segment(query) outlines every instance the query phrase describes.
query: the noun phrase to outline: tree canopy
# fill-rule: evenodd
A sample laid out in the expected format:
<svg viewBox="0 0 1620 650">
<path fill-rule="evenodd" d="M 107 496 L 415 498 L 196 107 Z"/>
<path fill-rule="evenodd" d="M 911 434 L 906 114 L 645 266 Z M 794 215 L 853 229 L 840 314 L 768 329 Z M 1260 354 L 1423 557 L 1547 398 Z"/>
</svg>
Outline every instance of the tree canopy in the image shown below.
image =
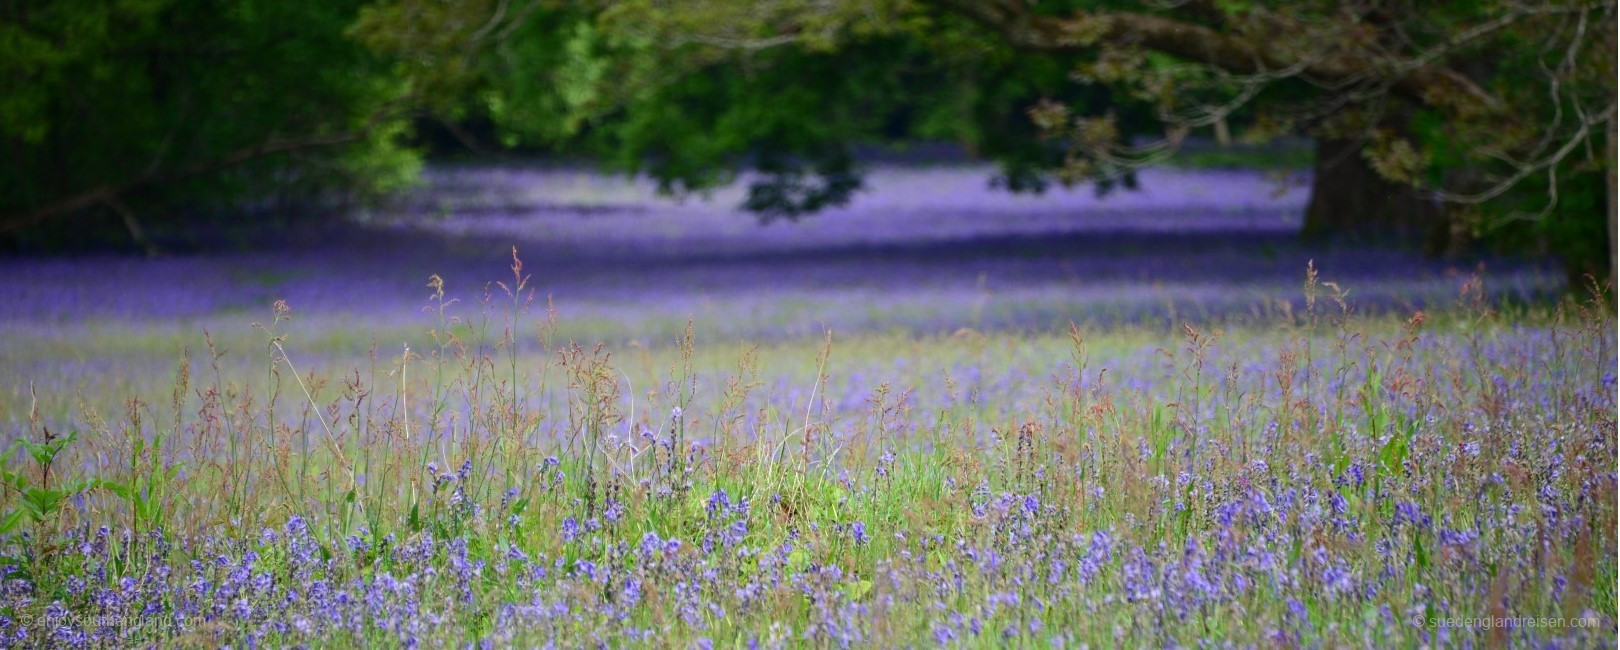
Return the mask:
<svg viewBox="0 0 1620 650">
<path fill-rule="evenodd" d="M 418 162 L 401 139 L 412 107 L 409 90 L 387 60 L 348 37 L 360 2 L 285 3 L 249 0 L 88 2 L 8 2 L 0 13 L 0 144 L 7 164 L 0 166 L 0 231 L 27 238 L 32 228 L 91 212 L 127 224 L 136 238 L 142 237 L 134 215 L 191 220 L 238 214 L 273 196 L 312 196 L 333 190 L 383 192 L 412 177 Z"/>
<path fill-rule="evenodd" d="M 1395 228 L 1408 215 L 1426 211 L 1444 227 L 1505 243 L 1542 239 L 1582 270 L 1604 267 L 1611 247 L 1615 54 L 1615 3 L 1596 0 L 1471 0 L 1467 2 L 1281 0 L 925 0 L 668 3 L 651 0 L 535 0 L 286 2 L 154 0 L 128 3 L 21 2 L 0 9 L 0 141 L 11 164 L 0 170 L 0 229 L 16 241 L 77 218 L 118 224 L 140 239 L 142 224 L 238 218 L 291 199 L 303 212 L 389 191 L 410 179 L 422 155 L 411 125 L 435 122 L 473 147 L 585 154 L 617 170 L 648 174 L 670 192 L 702 191 L 754 171 L 746 205 L 766 218 L 793 218 L 849 200 L 862 183 L 853 152 L 862 145 L 945 140 L 1000 163 L 1009 190 L 1041 189 L 1049 183 L 1130 182 L 1132 170 L 1165 161 L 1191 135 L 1206 131 L 1255 141 L 1296 133 L 1322 142 L 1308 229 L 1329 234 Z"/>
</svg>

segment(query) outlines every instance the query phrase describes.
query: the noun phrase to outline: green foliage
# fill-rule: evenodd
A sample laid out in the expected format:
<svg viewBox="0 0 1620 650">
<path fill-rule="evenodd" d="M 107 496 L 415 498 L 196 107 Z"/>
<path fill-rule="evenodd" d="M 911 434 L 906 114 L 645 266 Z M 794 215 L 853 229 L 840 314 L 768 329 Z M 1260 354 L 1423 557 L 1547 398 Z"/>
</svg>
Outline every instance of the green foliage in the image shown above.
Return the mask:
<svg viewBox="0 0 1620 650">
<path fill-rule="evenodd" d="M 169 486 L 175 479 L 180 469 L 178 465 L 165 468 L 161 461 L 162 436 L 158 437 L 148 445 L 146 438 L 132 436 L 130 440 L 130 451 L 129 478 L 124 482 L 107 479 L 98 480 L 95 485 L 116 497 L 127 505 L 130 516 L 131 531 L 162 530 L 164 522 L 164 501 Z"/>
<path fill-rule="evenodd" d="M 1615 218 L 1605 188 L 1606 177 L 1615 174 L 1615 153 L 1605 138 L 1603 123 L 1581 126 L 1606 106 L 1613 112 L 1615 93 L 1614 19 L 1612 7 L 1591 17 L 1604 21 L 1594 24 L 1583 14 L 1555 14 L 1528 20 L 1456 53 L 1452 58 L 1468 68 L 1483 69 L 1476 74 L 1512 115 L 1466 120 L 1433 108 L 1418 111 L 1410 122 L 1411 153 L 1422 159 L 1410 182 L 1425 189 L 1441 189 L 1460 184 L 1460 194 L 1492 194 L 1503 181 L 1529 169 L 1514 185 L 1482 201 L 1468 200 L 1464 215 L 1487 246 L 1501 251 L 1550 253 L 1561 259 L 1573 280 L 1589 272 L 1601 276 L 1609 270 L 1613 242 L 1606 242 L 1605 221 Z M 1473 22 L 1497 9 L 1491 2 L 1453 6 L 1451 28 Z"/>
<path fill-rule="evenodd" d="M 1486 206 L 1477 226 L 1487 242 L 1502 250 L 1517 251 L 1539 244 L 1560 258 L 1574 286 L 1583 287 L 1588 283 L 1582 277 L 1589 274 L 1601 279 L 1609 269 L 1609 253 L 1604 218 L 1613 218 L 1612 207 L 1607 204 L 1604 176 L 1615 172 L 1600 165 L 1582 161 L 1562 165 L 1556 189 L 1556 203 L 1549 204 L 1551 189 L 1547 177 L 1539 176 L 1526 181 L 1524 190 L 1513 202 Z"/>
<path fill-rule="evenodd" d="M 753 182 L 744 207 L 770 218 L 792 218 L 847 201 L 862 185 L 857 152 L 866 147 L 946 140 L 1002 165 L 1002 186 L 1039 192 L 1053 182 L 1133 183 L 1134 168 L 1163 162 L 1191 134 L 1259 140 L 1299 134 L 1357 141 L 1368 164 L 1390 179 L 1478 203 L 1482 231 L 1504 231 L 1497 245 L 1542 241 L 1578 269 L 1602 266 L 1591 244 L 1601 175 L 1613 172 L 1595 125 L 1614 113 L 1613 6 L 1599 4 L 1476 2 L 1346 8 L 1339 2 L 1231 1 L 1168 6 L 1151 2 L 967 3 L 942 0 L 768 4 L 732 1 L 676 6 L 642 0 L 554 2 L 359 0 L 319 3 L 242 0 L 148 0 L 108 4 L 71 0 L 11 7 L 0 16 L 0 146 L 11 164 L 0 170 L 0 232 L 13 246 L 107 238 L 146 245 L 239 226 L 248 215 L 274 227 L 290 214 L 325 215 L 410 182 L 420 163 L 409 120 L 427 117 L 474 147 L 590 155 L 613 170 L 648 175 L 669 193 L 700 192 L 744 178 Z M 1537 162 L 1553 151 L 1576 152 L 1547 165 Z M 1131 146 L 1145 135 L 1164 138 L 1158 146 Z M 1482 191 L 1505 178 L 1510 191 Z"/>
<path fill-rule="evenodd" d="M 1239 169 L 1285 171 L 1309 170 L 1314 160 L 1313 151 L 1309 146 L 1290 143 L 1280 146 L 1264 146 L 1258 147 L 1242 146 L 1190 149 L 1181 152 L 1168 163 L 1180 168 L 1195 169 Z"/>
<path fill-rule="evenodd" d="M 48 436 L 42 441 L 37 442 L 23 438 L 0 455 L 0 484 L 7 494 L 8 500 L 15 499 L 13 507 L 0 516 L 0 534 L 16 531 L 25 523 L 37 527 L 53 519 L 69 500 L 96 487 L 99 482 L 92 480 L 81 480 L 65 482 L 58 478 L 52 485 L 51 469 L 58 455 L 78 438 L 78 431 L 60 437 Z M 18 450 L 24 451 L 40 470 L 40 480 L 36 485 L 25 473 L 3 469 Z"/>
<path fill-rule="evenodd" d="M 400 145 L 407 88 L 392 74 L 388 62 L 345 36 L 360 2 L 303 3 L 248 0 L 151 1 L 110 3 L 69 1 L 15 5 L 0 22 L 0 147 L 9 163 L 0 169 L 0 228 L 9 231 L 60 216 L 40 212 L 74 199 L 84 199 L 75 211 L 91 219 L 71 226 L 70 237 L 106 224 L 125 229 L 121 215 L 156 229 L 151 235 L 162 237 L 166 228 L 214 215 L 229 220 L 280 201 L 311 207 L 360 193 L 384 191 L 412 179 L 417 159 Z M 19 236 L 23 243 L 47 243 L 50 232 L 30 231 Z"/>
<path fill-rule="evenodd" d="M 862 185 L 853 153 L 862 146 L 890 146 L 919 141 L 951 141 L 1003 164 L 1008 188 L 1042 190 L 1061 153 L 1035 130 L 1024 112 L 1039 99 L 1057 97 L 1074 105 L 1102 110 L 1109 103 L 1107 89 L 1075 85 L 1069 77 L 1079 57 L 1021 52 L 956 15 L 918 10 L 905 4 L 796 6 L 763 12 L 744 3 L 719 3 L 675 11 L 635 2 L 539 7 L 520 20 L 499 18 L 493 8 L 474 2 L 452 8 L 406 1 L 365 11 L 355 31 L 360 40 L 386 54 L 406 60 L 409 82 L 420 88 L 453 88 L 455 92 L 427 91 L 436 118 L 458 124 L 489 123 L 499 147 L 591 154 L 612 170 L 648 174 L 668 193 L 699 192 L 736 181 L 743 170 L 756 172 L 745 206 L 766 218 L 793 217 L 847 201 Z M 414 38 L 437 27 L 456 36 Z"/>
</svg>

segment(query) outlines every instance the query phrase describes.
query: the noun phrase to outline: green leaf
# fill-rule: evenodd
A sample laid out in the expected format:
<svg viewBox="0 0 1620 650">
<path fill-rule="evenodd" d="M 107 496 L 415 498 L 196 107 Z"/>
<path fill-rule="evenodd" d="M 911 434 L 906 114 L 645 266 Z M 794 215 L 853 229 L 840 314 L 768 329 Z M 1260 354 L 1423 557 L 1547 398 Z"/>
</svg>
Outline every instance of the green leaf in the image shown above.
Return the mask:
<svg viewBox="0 0 1620 650">
<path fill-rule="evenodd" d="M 139 498 L 136 502 L 134 508 L 135 513 L 138 520 L 144 522 L 151 522 L 157 520 L 159 513 L 159 501 L 152 499 Z"/>
<path fill-rule="evenodd" d="M 26 511 L 22 509 L 17 509 L 7 514 L 4 519 L 0 519 L 0 533 L 9 533 L 15 531 L 23 521 Z"/>
<path fill-rule="evenodd" d="M 58 451 L 49 444 L 40 444 L 25 440 L 19 441 L 39 466 L 50 465 Z"/>
<path fill-rule="evenodd" d="M 1391 476 L 1397 476 L 1401 473 L 1402 463 L 1407 455 L 1406 438 L 1399 436 L 1392 436 L 1381 448 L 1379 454 L 1380 467 L 1384 470 L 1385 474 Z"/>
<path fill-rule="evenodd" d="M 132 494 L 130 487 L 123 484 L 108 480 L 104 480 L 100 482 L 100 486 L 124 500 L 131 500 Z"/>
<path fill-rule="evenodd" d="M 30 488 L 24 492 L 24 504 L 36 511 L 39 516 L 47 516 L 56 510 L 65 496 L 64 492 L 60 490 L 41 488 Z"/>
</svg>

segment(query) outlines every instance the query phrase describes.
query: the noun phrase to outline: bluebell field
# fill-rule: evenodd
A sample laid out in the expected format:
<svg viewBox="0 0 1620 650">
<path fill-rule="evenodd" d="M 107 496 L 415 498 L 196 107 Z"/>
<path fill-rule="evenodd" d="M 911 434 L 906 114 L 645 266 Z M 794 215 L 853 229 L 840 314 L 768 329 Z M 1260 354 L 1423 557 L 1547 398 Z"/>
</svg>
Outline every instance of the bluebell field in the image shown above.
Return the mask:
<svg viewBox="0 0 1620 650">
<path fill-rule="evenodd" d="M 1387 246 L 1305 246 L 1296 239 L 1304 192 L 1296 181 L 1240 172 L 1148 171 L 1140 193 L 1010 196 L 987 190 L 980 168 L 879 169 L 855 204 L 794 224 L 753 225 L 728 192 L 671 203 L 642 185 L 558 169 L 436 169 L 424 191 L 299 248 L 166 258 L 0 259 L 0 421 L 7 443 L 0 498 L 0 646 L 467 647 L 1236 647 L 1599 646 L 1616 637 L 1616 343 L 1613 301 L 1540 262 L 1498 258 L 1438 261 Z"/>
</svg>

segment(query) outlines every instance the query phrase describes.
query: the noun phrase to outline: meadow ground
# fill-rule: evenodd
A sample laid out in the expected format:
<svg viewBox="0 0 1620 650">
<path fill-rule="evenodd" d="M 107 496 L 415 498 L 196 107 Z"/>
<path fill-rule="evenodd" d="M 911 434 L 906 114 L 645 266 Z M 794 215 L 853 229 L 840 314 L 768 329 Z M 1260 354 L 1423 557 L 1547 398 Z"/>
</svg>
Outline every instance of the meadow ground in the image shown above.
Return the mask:
<svg viewBox="0 0 1620 650">
<path fill-rule="evenodd" d="M 981 168 L 881 169 L 857 204 L 795 224 L 755 225 L 726 193 L 678 204 L 653 199 L 648 187 L 565 170 L 437 170 L 420 196 L 293 248 L 176 258 L 0 259 L 0 423 L 10 450 L 0 491 L 0 645 L 495 646 L 1236 646 L 1601 645 L 1616 636 L 1616 339 L 1612 303 L 1580 299 L 1552 266 L 1497 258 L 1447 264 L 1379 247 L 1310 248 L 1295 241 L 1303 192 L 1253 173 L 1150 171 L 1138 193 L 1014 197 L 987 191 Z"/>
</svg>

